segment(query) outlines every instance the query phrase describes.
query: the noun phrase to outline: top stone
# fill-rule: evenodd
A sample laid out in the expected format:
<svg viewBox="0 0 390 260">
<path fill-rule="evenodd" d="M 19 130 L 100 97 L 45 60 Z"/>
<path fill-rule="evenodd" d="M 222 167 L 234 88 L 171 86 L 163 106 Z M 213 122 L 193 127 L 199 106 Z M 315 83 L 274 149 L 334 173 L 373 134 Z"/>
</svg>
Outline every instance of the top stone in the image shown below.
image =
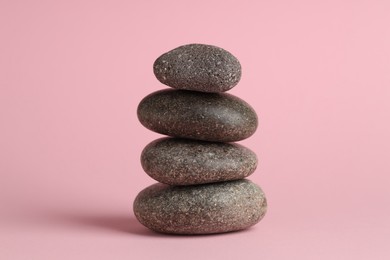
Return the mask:
<svg viewBox="0 0 390 260">
<path fill-rule="evenodd" d="M 214 93 L 227 91 L 234 87 L 239 81 L 241 77 L 241 66 L 237 58 L 227 51 L 221 48 L 215 46 L 200 44 L 188 44 L 174 49 L 162 55 L 155 61 L 153 66 L 155 75 L 160 82 L 173 88 L 180 89 Z"/>
</svg>

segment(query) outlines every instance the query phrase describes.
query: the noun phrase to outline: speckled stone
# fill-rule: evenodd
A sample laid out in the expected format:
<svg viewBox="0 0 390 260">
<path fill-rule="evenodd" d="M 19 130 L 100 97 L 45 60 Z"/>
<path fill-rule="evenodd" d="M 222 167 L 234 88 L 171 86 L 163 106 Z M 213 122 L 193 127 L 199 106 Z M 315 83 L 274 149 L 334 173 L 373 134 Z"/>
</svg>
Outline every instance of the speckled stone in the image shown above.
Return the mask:
<svg viewBox="0 0 390 260">
<path fill-rule="evenodd" d="M 169 138 L 162 138 L 152 142 L 146 146 L 141 155 L 141 163 L 143 168 L 148 175 L 159 182 L 172 185 L 190 185 L 242 179 L 252 174 L 255 170 L 257 166 L 257 158 L 256 154 L 247 148 L 239 144 L 214 142 L 199 141 L 187 139 Z"/>
<path fill-rule="evenodd" d="M 173 88 L 206 92 L 224 92 L 234 87 L 239 81 L 241 77 L 241 66 L 237 58 L 227 51 L 221 48 L 214 46 L 202 44 L 188 44 L 174 49 L 160 56 L 155 62 L 153 67 L 155 75 L 160 82 Z"/>
<path fill-rule="evenodd" d="M 159 232 L 175 234 L 203 234 L 220 233 L 240 230 L 245 229 L 256 224 L 262 219 L 266 212 L 267 205 L 265 196 L 262 190 L 255 184 L 248 180 L 244 179 L 240 180 L 210 184 L 183 186 L 171 186 L 159 183 L 153 185 L 148 187 L 139 193 L 134 202 L 133 208 L 136 217 L 143 225 L 155 231 Z"/>
<path fill-rule="evenodd" d="M 249 137 L 256 131 L 258 124 L 257 115 L 251 106 L 244 101 L 237 97 L 226 93 L 205 93 L 193 91 L 165 89 L 153 93 L 144 98 L 140 103 L 138 107 L 138 117 L 141 123 L 147 128 L 155 132 L 175 137 L 187 138 L 207 141 L 226 142 L 240 141 Z"/>
</svg>

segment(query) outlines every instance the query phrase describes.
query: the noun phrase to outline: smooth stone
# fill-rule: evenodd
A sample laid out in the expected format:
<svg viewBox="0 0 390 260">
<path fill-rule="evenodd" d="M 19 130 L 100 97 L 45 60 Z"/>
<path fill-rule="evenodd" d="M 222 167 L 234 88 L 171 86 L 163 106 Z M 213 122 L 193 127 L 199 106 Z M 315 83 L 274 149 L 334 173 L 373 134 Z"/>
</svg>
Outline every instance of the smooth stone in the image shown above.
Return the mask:
<svg viewBox="0 0 390 260">
<path fill-rule="evenodd" d="M 162 138 L 152 142 L 146 146 L 141 155 L 141 163 L 144 170 L 148 175 L 159 182 L 171 185 L 188 185 L 201 184 L 225 181 L 242 179 L 252 174 L 256 169 L 258 162 L 256 154 L 249 149 L 241 145 L 232 143 L 209 142 L 186 139 L 170 138 Z"/>
<path fill-rule="evenodd" d="M 141 123 L 147 128 L 155 132 L 169 136 L 194 139 L 207 141 L 226 142 L 240 141 L 249 137 L 256 131 L 258 125 L 258 121 L 256 113 L 251 106 L 244 101 L 237 97 L 226 93 L 205 93 L 193 91 L 165 89 L 153 93 L 144 98 L 140 103 L 138 107 L 138 117 Z"/>
<path fill-rule="evenodd" d="M 266 199 L 264 194 L 260 187 L 246 179 L 240 180 L 210 184 L 183 186 L 171 186 L 159 183 L 150 186 L 139 193 L 134 202 L 133 208 L 136 217 L 142 224 L 148 228 L 158 232 L 174 234 L 204 234 L 219 233 L 242 230 L 251 227 L 260 221 L 266 213 L 267 205 Z"/>
<path fill-rule="evenodd" d="M 191 90 L 205 92 L 224 92 L 234 87 L 239 81 L 241 77 L 241 66 L 237 58 L 227 51 L 221 48 L 215 46 L 202 44 L 188 44 L 174 49 L 162 55 L 155 61 L 153 66 L 155 75 L 160 82 L 168 86 L 179 89 Z"/>
</svg>

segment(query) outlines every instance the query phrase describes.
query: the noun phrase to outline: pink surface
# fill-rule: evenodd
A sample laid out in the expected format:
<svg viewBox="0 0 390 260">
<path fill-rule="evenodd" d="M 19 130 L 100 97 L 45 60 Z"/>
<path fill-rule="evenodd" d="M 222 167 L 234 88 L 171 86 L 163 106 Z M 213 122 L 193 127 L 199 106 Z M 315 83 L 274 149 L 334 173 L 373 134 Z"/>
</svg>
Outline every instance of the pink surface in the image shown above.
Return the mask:
<svg viewBox="0 0 390 260">
<path fill-rule="evenodd" d="M 1 0 L 0 8 L 0 259 L 320 259 L 390 259 L 390 218 L 390 2 L 385 0 L 337 1 L 131 1 L 33 1 Z M 257 152 L 261 162 L 258 171 L 250 178 L 260 184 L 268 196 L 269 210 L 264 220 L 249 231 L 214 236 L 176 237 L 153 234 L 135 221 L 131 208 L 133 199 L 140 190 L 154 182 L 140 169 L 139 156 L 144 146 L 160 136 L 143 128 L 136 118 L 136 106 L 145 95 L 164 87 L 153 77 L 152 64 L 159 54 L 186 43 L 207 43 L 223 47 L 237 56 L 243 65 L 243 76 L 239 85 L 230 92 L 248 101 L 260 115 L 260 129 L 254 136 L 242 143 Z"/>
</svg>

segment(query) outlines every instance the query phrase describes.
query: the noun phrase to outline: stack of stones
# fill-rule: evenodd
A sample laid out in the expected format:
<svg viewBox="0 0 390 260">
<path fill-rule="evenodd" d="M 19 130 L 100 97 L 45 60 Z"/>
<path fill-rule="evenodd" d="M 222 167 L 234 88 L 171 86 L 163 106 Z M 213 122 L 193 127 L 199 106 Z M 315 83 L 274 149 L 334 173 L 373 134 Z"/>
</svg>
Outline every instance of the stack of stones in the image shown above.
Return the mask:
<svg viewBox="0 0 390 260">
<path fill-rule="evenodd" d="M 264 193 L 256 184 L 244 178 L 252 174 L 256 169 L 258 162 L 256 154 L 244 146 L 232 142 L 239 141 L 248 138 L 256 131 L 258 123 L 257 115 L 251 106 L 236 96 L 224 93 L 236 85 L 241 77 L 241 66 L 238 60 L 230 53 L 218 47 L 200 44 L 192 44 L 179 47 L 160 56 L 154 63 L 154 73 L 158 80 L 173 89 L 165 89 L 150 94 L 141 101 L 138 108 L 138 118 L 145 127 L 155 132 L 170 136 L 156 140 L 146 146 L 141 155 L 142 167 L 148 175 L 159 182 L 148 187 L 139 193 L 134 202 L 134 212 L 137 219 L 145 226 L 155 231 L 173 234 L 206 234 L 227 232 L 245 229 L 259 222 L 264 216 L 267 206 Z"/>
</svg>

